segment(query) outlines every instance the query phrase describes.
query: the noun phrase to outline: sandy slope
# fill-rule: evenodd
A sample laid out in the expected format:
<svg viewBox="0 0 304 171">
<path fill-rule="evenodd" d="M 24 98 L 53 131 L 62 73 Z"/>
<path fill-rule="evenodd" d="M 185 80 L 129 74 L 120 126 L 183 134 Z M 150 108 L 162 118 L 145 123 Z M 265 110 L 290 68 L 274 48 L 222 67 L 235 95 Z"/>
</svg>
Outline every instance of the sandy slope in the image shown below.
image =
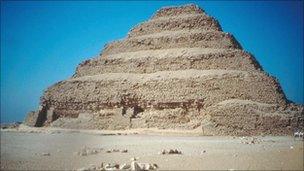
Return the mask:
<svg viewBox="0 0 304 171">
<path fill-rule="evenodd" d="M 294 141 L 292 137 L 258 137 L 254 144 L 246 144 L 241 142 L 250 142 L 250 140 L 246 140 L 239 137 L 177 136 L 179 135 L 172 135 L 173 131 L 165 133 L 165 135 L 154 135 L 160 133 L 151 130 L 149 134 L 127 134 L 111 135 L 109 131 L 107 136 L 104 132 L 89 131 L 81 132 L 73 131 L 55 130 L 49 131 L 43 130 L 39 132 L 35 131 L 28 132 L 14 131 L 1 131 L 1 170 L 12 169 L 36 169 L 40 170 L 47 169 L 65 170 L 78 169 L 83 167 L 87 167 L 92 164 L 98 165 L 102 162 L 107 163 L 130 163 L 130 158 L 135 157 L 139 157 L 139 162 L 146 162 L 158 164 L 160 170 L 165 169 L 180 169 L 184 170 L 195 169 L 219 169 L 223 170 L 234 169 L 252 169 L 256 170 L 273 169 L 303 170 L 303 141 Z M 85 146 L 92 148 L 102 148 L 101 153 L 85 156 L 80 156 L 75 154 Z M 163 149 L 169 149 L 176 148 L 182 151 L 183 155 L 161 155 L 157 153 Z M 128 149 L 128 153 L 105 153 L 109 149 Z M 43 153 L 50 153 L 50 156 L 43 156 Z M 206 153 L 202 153 L 205 149 Z"/>
</svg>

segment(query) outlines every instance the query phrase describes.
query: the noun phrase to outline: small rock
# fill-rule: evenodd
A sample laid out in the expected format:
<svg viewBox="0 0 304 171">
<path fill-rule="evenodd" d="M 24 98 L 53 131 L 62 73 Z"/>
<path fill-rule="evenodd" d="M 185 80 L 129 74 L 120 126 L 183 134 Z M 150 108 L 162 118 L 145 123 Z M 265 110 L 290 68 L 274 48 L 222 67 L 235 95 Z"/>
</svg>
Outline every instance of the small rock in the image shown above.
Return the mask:
<svg viewBox="0 0 304 171">
<path fill-rule="evenodd" d="M 106 153 L 111 153 L 113 151 L 110 150 L 106 150 Z"/>
<path fill-rule="evenodd" d="M 174 154 L 176 152 L 172 149 L 170 149 L 168 153 L 169 154 Z"/>
<path fill-rule="evenodd" d="M 120 170 L 125 169 L 130 169 L 131 167 L 131 165 L 125 163 L 123 164 L 119 167 Z"/>
<path fill-rule="evenodd" d="M 294 147 L 292 146 L 290 146 L 290 149 L 294 149 Z"/>
<path fill-rule="evenodd" d="M 139 166 L 141 170 L 151 170 L 149 169 L 150 165 L 149 163 L 138 163 Z"/>
<path fill-rule="evenodd" d="M 50 156 L 50 153 L 42 153 L 43 156 Z"/>
<path fill-rule="evenodd" d="M 158 168 L 158 165 L 154 163 L 154 164 L 151 165 L 153 166 L 155 170 Z"/>
<path fill-rule="evenodd" d="M 157 154 L 182 154 L 182 152 L 177 149 L 172 150 L 174 149 L 165 150 L 163 149 L 162 151 Z"/>
<path fill-rule="evenodd" d="M 119 152 L 119 149 L 113 149 L 112 152 Z"/>
<path fill-rule="evenodd" d="M 123 153 L 127 153 L 129 151 L 126 149 L 120 151 Z"/>
<path fill-rule="evenodd" d="M 113 165 L 108 163 L 108 164 L 105 165 L 104 169 L 107 170 L 115 170 L 117 168 Z"/>
<path fill-rule="evenodd" d="M 162 151 L 158 153 L 160 154 L 166 154 L 166 150 L 164 149 L 162 150 L 160 150 Z"/>
<path fill-rule="evenodd" d="M 89 153 L 92 154 L 97 154 L 99 152 L 95 149 L 94 149 Z"/>
<path fill-rule="evenodd" d="M 148 163 L 147 166 L 146 164 L 144 170 L 154 170 L 154 169 L 153 165 Z"/>
<path fill-rule="evenodd" d="M 119 169 L 119 164 L 113 164 L 116 169 Z"/>
<path fill-rule="evenodd" d="M 119 169 L 119 164 L 113 163 L 109 164 L 111 163 L 107 163 L 104 168 L 104 169 L 109 170 L 114 170 Z"/>
<path fill-rule="evenodd" d="M 142 170 L 138 164 L 138 163 L 134 161 L 132 162 L 131 163 L 131 170 L 134 171 L 141 171 Z"/>
<path fill-rule="evenodd" d="M 133 161 L 136 161 L 140 158 L 138 157 L 134 157 L 129 160 Z"/>
</svg>

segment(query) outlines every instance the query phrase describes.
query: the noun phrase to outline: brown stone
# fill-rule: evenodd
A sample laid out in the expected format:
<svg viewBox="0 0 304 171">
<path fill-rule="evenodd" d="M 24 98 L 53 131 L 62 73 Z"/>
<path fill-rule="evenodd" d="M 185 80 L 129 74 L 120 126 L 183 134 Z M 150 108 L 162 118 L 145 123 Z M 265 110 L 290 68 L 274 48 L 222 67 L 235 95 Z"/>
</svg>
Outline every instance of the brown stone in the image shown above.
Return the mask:
<svg viewBox="0 0 304 171">
<path fill-rule="evenodd" d="M 59 82 L 49 87 L 44 93 L 41 99 L 42 108 L 34 112 L 30 112 L 25 123 L 31 126 L 48 126 L 79 129 L 106 129 L 117 130 L 135 128 L 183 129 L 202 129 L 202 134 L 215 135 L 264 135 L 269 134 L 282 135 L 291 134 L 296 130 L 303 130 L 304 120 L 303 106 L 294 104 L 287 100 L 279 84 L 278 80 L 265 72 L 253 55 L 243 50 L 241 46 L 233 35 L 224 32 L 216 19 L 207 15 L 202 9 L 195 5 L 185 5 L 185 6 L 161 8 L 151 19 L 132 28 L 126 38 L 106 45 L 99 56 L 86 60 L 77 66 L 76 71 L 73 77 Z"/>
</svg>

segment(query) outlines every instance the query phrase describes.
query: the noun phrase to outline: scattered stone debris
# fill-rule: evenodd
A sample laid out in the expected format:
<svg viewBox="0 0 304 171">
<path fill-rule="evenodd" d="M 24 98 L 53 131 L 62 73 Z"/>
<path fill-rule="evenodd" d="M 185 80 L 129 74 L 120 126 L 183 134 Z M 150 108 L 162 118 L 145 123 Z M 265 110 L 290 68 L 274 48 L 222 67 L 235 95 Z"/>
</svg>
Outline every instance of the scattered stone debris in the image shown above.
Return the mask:
<svg viewBox="0 0 304 171">
<path fill-rule="evenodd" d="M 22 125 L 22 122 L 14 122 L 12 123 L 1 123 L 0 126 L 1 129 L 11 129 L 18 128 L 21 123 Z"/>
<path fill-rule="evenodd" d="M 115 170 L 119 169 L 119 164 L 115 163 L 107 163 L 104 167 L 105 170 Z"/>
<path fill-rule="evenodd" d="M 163 154 L 161 155 L 168 154 L 182 154 L 182 152 L 180 150 L 176 149 L 172 149 L 166 150 L 165 149 L 161 150 L 158 154 Z"/>
<path fill-rule="evenodd" d="M 304 140 L 304 132 L 302 132 L 298 131 L 294 133 L 294 138 L 295 140 L 299 139 L 300 140 Z"/>
<path fill-rule="evenodd" d="M 206 153 L 206 150 L 202 150 L 201 153 L 202 154 Z"/>
<path fill-rule="evenodd" d="M 110 149 L 105 151 L 107 152 L 105 153 L 119 152 L 123 153 L 127 153 L 129 151 L 126 149 Z"/>
<path fill-rule="evenodd" d="M 156 170 L 159 168 L 157 164 L 145 163 L 141 163 L 136 161 L 132 161 L 131 164 L 124 163 L 122 164 L 112 163 L 108 163 L 104 165 L 102 162 L 100 166 L 91 165 L 88 167 L 83 167 L 79 169 L 76 170 L 78 171 L 99 171 L 106 170 L 104 171 L 115 170 L 124 170 L 141 171 Z"/>
<path fill-rule="evenodd" d="M 100 153 L 103 149 L 101 148 L 91 148 L 84 146 L 86 147 L 84 147 L 79 151 L 76 153 L 77 155 L 82 156 L 86 156 Z"/>
<path fill-rule="evenodd" d="M 139 166 L 141 170 L 156 170 L 158 167 L 156 164 L 144 163 L 138 163 Z"/>
</svg>

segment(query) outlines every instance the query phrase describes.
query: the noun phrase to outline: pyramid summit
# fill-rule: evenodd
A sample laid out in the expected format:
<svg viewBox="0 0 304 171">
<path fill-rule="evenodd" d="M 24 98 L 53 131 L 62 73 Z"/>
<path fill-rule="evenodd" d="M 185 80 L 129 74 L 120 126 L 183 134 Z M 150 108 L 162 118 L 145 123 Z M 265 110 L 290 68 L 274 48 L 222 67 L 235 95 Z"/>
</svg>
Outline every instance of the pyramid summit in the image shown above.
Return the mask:
<svg viewBox="0 0 304 171">
<path fill-rule="evenodd" d="M 209 135 L 246 135 L 275 134 L 280 135 L 289 134 L 296 130 L 303 129 L 304 121 L 303 106 L 296 105 L 287 100 L 277 80 L 265 73 L 253 55 L 243 50 L 241 46 L 231 34 L 223 32 L 221 27 L 217 20 L 209 16 L 198 6 L 192 4 L 183 6 L 161 8 L 149 20 L 138 25 L 131 29 L 125 39 L 112 42 L 106 45 L 98 57 L 86 60 L 77 66 L 75 74 L 71 78 L 57 83 L 48 88 L 41 98 L 39 110 L 28 113 L 25 123 L 31 126 L 43 126 L 85 129 L 123 129 L 146 128 L 197 130 Z"/>
</svg>

